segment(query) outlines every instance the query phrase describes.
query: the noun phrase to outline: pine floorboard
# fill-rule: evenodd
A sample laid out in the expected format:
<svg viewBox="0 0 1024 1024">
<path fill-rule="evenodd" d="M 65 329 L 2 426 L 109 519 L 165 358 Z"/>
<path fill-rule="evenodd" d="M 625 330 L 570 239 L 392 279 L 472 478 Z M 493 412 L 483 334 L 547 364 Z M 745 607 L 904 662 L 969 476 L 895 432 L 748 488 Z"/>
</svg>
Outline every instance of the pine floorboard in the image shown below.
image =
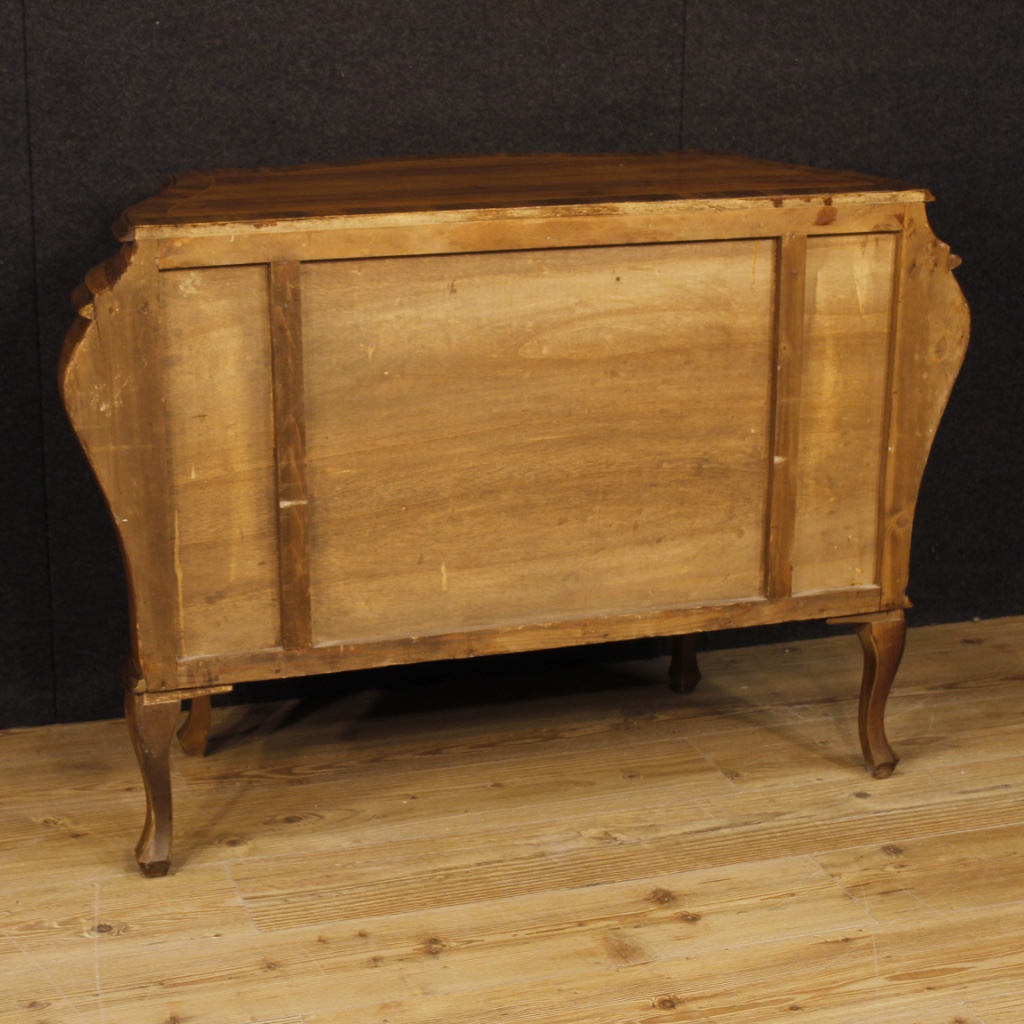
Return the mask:
<svg viewBox="0 0 1024 1024">
<path fill-rule="evenodd" d="M 1024 617 L 912 629 L 887 718 L 888 733 L 903 759 L 893 778 L 875 781 L 863 770 L 855 731 L 861 649 L 852 635 L 703 654 L 704 681 L 686 698 L 667 690 L 665 658 L 546 667 L 541 657 L 511 669 L 480 661 L 478 699 L 453 699 L 437 672 L 418 691 L 385 686 L 373 672 L 360 677 L 361 688 L 309 689 L 286 700 L 216 708 L 212 752 L 205 760 L 174 756 L 176 838 L 172 874 L 160 880 L 138 875 L 131 853 L 142 816 L 142 790 L 123 722 L 99 722 L 0 732 L 0 1024 L 632 1024 L 1021 1024 L 1024 1006 Z M 462 685 L 475 680 L 468 662 L 458 670 Z"/>
</svg>

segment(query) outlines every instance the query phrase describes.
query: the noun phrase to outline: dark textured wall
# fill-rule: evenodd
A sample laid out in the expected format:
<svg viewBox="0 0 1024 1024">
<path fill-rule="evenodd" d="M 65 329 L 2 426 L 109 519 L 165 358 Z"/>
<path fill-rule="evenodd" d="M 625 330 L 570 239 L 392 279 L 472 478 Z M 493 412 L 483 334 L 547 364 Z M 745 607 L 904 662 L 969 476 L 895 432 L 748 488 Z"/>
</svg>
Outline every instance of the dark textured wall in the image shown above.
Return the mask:
<svg viewBox="0 0 1024 1024">
<path fill-rule="evenodd" d="M 23 0 L 0 14 L 0 167 L 3 183 L 1 368 L 4 374 L 3 612 L 11 639 L 0 689 L 0 725 L 117 714 L 120 698 L 117 678 L 126 643 L 126 607 L 119 557 L 102 502 L 59 406 L 54 381 L 57 352 L 71 316 L 68 295 L 89 267 L 114 251 L 108 226 L 124 206 L 154 191 L 168 172 L 206 166 L 278 164 L 459 151 L 646 150 L 686 146 L 736 149 L 765 157 L 876 172 L 930 186 L 939 198 L 932 215 L 938 234 L 966 259 L 959 275 L 974 311 L 974 342 L 926 477 L 915 540 L 912 588 L 919 622 L 1024 612 L 1024 583 L 1016 509 L 1024 435 L 1014 387 L 1020 379 L 1018 250 L 1024 227 L 1015 183 L 1022 175 L 1020 58 L 1024 12 L 1015 2 L 891 4 L 870 0 L 849 8 L 822 0 L 725 0 L 311 0 L 297 5 L 257 2 Z"/>
<path fill-rule="evenodd" d="M 40 412 L 40 356 L 37 329 L 32 220 L 32 202 L 22 17 L 16 4 L 0 5 L 0 266 L 0 481 L 0 620 L 4 636 L 0 693 L 0 724 L 35 724 L 53 720 L 55 695 L 52 660 L 43 445 Z"/>
</svg>

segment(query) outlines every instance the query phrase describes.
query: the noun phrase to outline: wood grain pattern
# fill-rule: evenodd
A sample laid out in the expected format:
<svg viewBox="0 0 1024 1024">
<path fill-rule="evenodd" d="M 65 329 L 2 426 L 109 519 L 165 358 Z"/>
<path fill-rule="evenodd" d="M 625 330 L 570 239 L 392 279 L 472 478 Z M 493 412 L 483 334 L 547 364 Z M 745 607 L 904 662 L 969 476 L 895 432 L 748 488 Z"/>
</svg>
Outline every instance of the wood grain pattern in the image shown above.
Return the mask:
<svg viewBox="0 0 1024 1024">
<path fill-rule="evenodd" d="M 262 266 L 164 272 L 160 276 L 166 391 L 174 496 L 174 566 L 181 624 L 180 657 L 278 646 L 280 636 L 277 493 L 274 451 L 272 361 L 267 272 Z"/>
<path fill-rule="evenodd" d="M 432 635 L 320 645 L 301 651 L 278 649 L 250 652 L 244 659 L 232 654 L 197 656 L 179 660 L 179 677 L 185 695 L 210 688 L 214 692 L 248 680 L 324 673 L 495 654 L 500 654 L 739 627 L 877 612 L 881 603 L 881 588 L 860 587 L 781 599 L 760 598 L 716 603 L 696 603 L 668 611 L 629 613 L 565 621 L 555 621 L 485 628 Z"/>
<path fill-rule="evenodd" d="M 788 598 L 793 592 L 793 547 L 796 524 L 796 482 L 800 457 L 800 430 L 805 319 L 807 238 L 803 235 L 790 234 L 780 238 L 776 281 L 777 307 L 774 346 L 774 374 L 769 417 L 773 427 L 773 440 L 769 464 L 769 517 L 765 540 L 765 593 L 770 598 Z"/>
<path fill-rule="evenodd" d="M 0 912 L 1 1019 L 17 1024 L 49 1018 L 113 1024 L 194 1019 L 212 1024 L 395 1021 L 423 1024 L 509 1019 L 581 1024 L 651 1021 L 775 1024 L 801 1017 L 823 1024 L 879 1020 L 901 1024 L 1012 1024 L 1024 1011 L 1019 923 L 1024 901 L 1024 765 L 1019 697 L 1024 618 L 911 629 L 900 683 L 890 702 L 909 770 L 883 783 L 852 775 L 859 655 L 848 637 L 705 654 L 702 686 L 684 702 L 663 686 L 667 658 L 549 672 L 542 699 L 414 711 L 381 689 L 329 703 L 296 701 L 214 709 L 215 757 L 174 765 L 193 799 L 181 801 L 180 870 L 150 882 L 124 870 L 138 783 L 120 721 L 0 732 L 4 905 Z M 481 683 L 512 696 L 539 681 L 530 673 Z"/>
<path fill-rule="evenodd" d="M 65 407 L 107 501 L 124 556 L 128 580 L 131 659 L 153 689 L 175 686 L 179 610 L 175 595 L 172 553 L 174 538 L 173 515 L 163 373 L 161 361 L 153 358 L 159 338 L 158 277 L 154 262 L 139 255 L 135 246 L 124 246 L 117 255 L 92 271 L 74 295 L 79 312 L 63 346 L 58 374 Z"/>
<path fill-rule="evenodd" d="M 803 371 L 805 386 L 800 408 L 800 465 L 796 486 L 793 590 L 799 592 L 876 583 L 877 532 L 883 475 L 892 321 L 895 239 L 892 234 L 820 236 L 808 241 L 806 316 Z"/>
<path fill-rule="evenodd" d="M 925 190 L 887 179 L 856 173 L 780 164 L 725 153 L 671 152 L 652 154 L 569 155 L 565 154 L 471 156 L 282 168 L 214 170 L 175 175 L 161 193 L 126 210 L 115 230 L 121 239 L 149 237 L 192 231 L 196 226 L 252 223 L 264 228 L 281 222 L 371 214 L 472 209 L 513 209 L 552 205 L 583 206 L 637 202 L 736 202 L 743 205 L 780 204 L 786 198 L 829 196 L 834 202 L 922 201 L 930 197 Z"/>
<path fill-rule="evenodd" d="M 892 386 L 895 397 L 890 410 L 880 556 L 882 585 L 887 603 L 896 604 L 907 588 L 912 525 L 919 487 L 938 424 L 966 352 L 970 325 L 970 313 L 952 271 L 961 261 L 930 230 L 923 207 L 909 207 L 906 216 L 906 230 L 902 246 L 897 309 L 897 337 Z"/>
<path fill-rule="evenodd" d="M 322 644 L 585 617 L 755 596 L 760 592 L 766 461 L 766 419 L 774 264 L 770 243 L 751 242 L 583 250 L 308 265 L 304 277 L 314 636 Z M 743 290 L 731 285 L 742 274 Z"/>
<path fill-rule="evenodd" d="M 453 253 L 505 251 L 598 245 L 624 245 L 687 241 L 711 241 L 804 234 L 903 232 L 905 205 L 888 202 L 880 204 L 824 203 L 832 197 L 819 195 L 769 202 L 764 209 L 753 210 L 721 200 L 694 204 L 650 203 L 601 204 L 597 206 L 415 212 L 399 214 L 362 214 L 320 221 L 262 223 L 252 230 L 225 232 L 223 227 L 196 225 L 188 233 L 152 240 L 160 269 L 183 269 L 200 265 L 206 266 Z"/>
<path fill-rule="evenodd" d="M 278 548 L 280 579 L 281 645 L 287 649 L 309 647 L 312 642 L 309 553 L 307 548 L 308 494 L 306 482 L 306 456 L 302 321 L 300 265 L 296 262 L 270 264 L 270 309 L 274 410 L 273 414 L 278 516 Z"/>
</svg>

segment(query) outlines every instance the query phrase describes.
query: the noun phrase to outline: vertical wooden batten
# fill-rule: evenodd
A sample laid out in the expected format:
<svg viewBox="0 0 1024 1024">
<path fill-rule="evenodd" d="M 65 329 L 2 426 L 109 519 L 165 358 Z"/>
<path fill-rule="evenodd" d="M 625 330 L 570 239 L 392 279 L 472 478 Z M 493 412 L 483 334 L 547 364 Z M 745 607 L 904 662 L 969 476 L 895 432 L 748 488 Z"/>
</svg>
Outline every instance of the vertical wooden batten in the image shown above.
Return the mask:
<svg viewBox="0 0 1024 1024">
<path fill-rule="evenodd" d="M 778 240 L 777 259 L 776 319 L 772 398 L 772 445 L 769 466 L 768 522 L 766 532 L 765 573 L 765 593 L 770 598 L 790 596 L 792 591 L 792 558 L 795 528 L 800 409 L 802 349 L 804 325 L 807 235 L 788 234 Z"/>
<path fill-rule="evenodd" d="M 885 393 L 886 399 L 882 428 L 878 486 L 878 541 L 875 546 L 875 578 L 884 589 L 886 577 L 885 545 L 882 541 L 886 534 L 889 497 L 888 485 L 892 447 L 893 409 L 897 399 L 897 375 L 896 371 L 900 340 L 899 328 L 901 303 L 904 286 L 904 272 L 905 231 L 895 234 L 891 293 L 890 298 L 889 342 L 888 346 Z M 909 604 L 904 598 L 904 604 Z"/>
<path fill-rule="evenodd" d="M 312 645 L 310 589 L 310 569 L 308 549 L 308 492 L 306 476 L 306 456 L 301 295 L 301 264 L 296 261 L 269 263 L 269 278 L 273 392 L 273 418 L 279 548 L 281 646 L 286 649 L 306 648 Z"/>
</svg>

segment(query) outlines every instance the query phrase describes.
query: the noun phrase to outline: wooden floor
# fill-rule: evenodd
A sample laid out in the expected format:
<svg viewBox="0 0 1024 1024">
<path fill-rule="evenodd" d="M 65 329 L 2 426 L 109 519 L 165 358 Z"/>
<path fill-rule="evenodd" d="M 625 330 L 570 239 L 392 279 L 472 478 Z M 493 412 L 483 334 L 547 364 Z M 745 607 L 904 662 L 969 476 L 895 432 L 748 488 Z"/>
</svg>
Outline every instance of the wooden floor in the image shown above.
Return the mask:
<svg viewBox="0 0 1024 1024">
<path fill-rule="evenodd" d="M 1024 618 L 912 630 L 888 718 L 890 738 L 904 759 L 894 778 L 876 782 L 862 770 L 854 722 L 861 650 L 853 636 L 704 655 L 705 679 L 692 697 L 675 696 L 664 685 L 665 660 L 612 664 L 581 670 L 523 671 L 523 693 L 549 687 L 550 697 L 445 709 L 402 711 L 391 691 L 366 691 L 329 703 L 301 700 L 224 708 L 215 713 L 216 750 L 206 760 L 175 759 L 177 839 L 171 876 L 148 880 L 137 874 L 130 853 L 141 822 L 142 796 L 123 723 L 105 722 L 0 733 L 0 1021 L 22 1024 L 384 1024 L 539 1022 L 546 1024 L 772 1024 L 1022 1024 L 1024 1004 Z"/>
</svg>

